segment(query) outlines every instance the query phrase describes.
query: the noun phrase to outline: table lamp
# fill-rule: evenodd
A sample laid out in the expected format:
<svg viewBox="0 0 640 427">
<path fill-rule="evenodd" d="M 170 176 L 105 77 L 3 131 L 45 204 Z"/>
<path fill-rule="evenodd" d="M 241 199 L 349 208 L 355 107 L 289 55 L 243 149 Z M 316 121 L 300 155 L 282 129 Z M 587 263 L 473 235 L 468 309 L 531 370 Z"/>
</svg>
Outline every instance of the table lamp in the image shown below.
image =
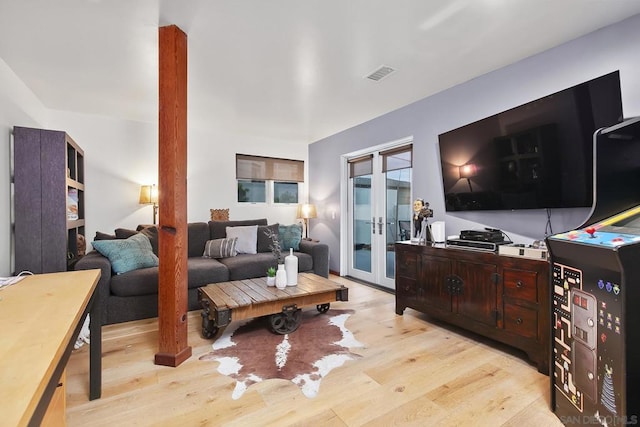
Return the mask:
<svg viewBox="0 0 640 427">
<path fill-rule="evenodd" d="M 308 232 L 308 220 L 311 218 L 316 218 L 317 216 L 316 208 L 314 204 L 299 204 L 297 211 L 297 218 L 303 219 L 305 226 L 305 239 L 309 241 Z"/>
</svg>

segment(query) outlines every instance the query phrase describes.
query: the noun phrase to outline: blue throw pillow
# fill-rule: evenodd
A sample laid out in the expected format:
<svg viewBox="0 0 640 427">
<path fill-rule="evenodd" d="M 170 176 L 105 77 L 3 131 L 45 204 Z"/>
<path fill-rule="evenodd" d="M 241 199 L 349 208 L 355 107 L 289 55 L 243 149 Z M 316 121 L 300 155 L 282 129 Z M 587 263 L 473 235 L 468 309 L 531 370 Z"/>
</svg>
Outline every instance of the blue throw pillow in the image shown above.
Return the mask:
<svg viewBox="0 0 640 427">
<path fill-rule="evenodd" d="M 153 252 L 149 238 L 143 234 L 136 234 L 126 239 L 104 240 L 94 241 L 92 244 L 95 249 L 110 260 L 113 271 L 117 274 L 121 274 L 130 271 L 142 268 L 158 266 L 158 258 Z"/>
<path fill-rule="evenodd" d="M 291 247 L 295 251 L 299 251 L 299 245 L 302 238 L 302 227 L 300 224 L 286 225 L 279 225 L 279 240 L 282 251 L 288 251 Z"/>
</svg>

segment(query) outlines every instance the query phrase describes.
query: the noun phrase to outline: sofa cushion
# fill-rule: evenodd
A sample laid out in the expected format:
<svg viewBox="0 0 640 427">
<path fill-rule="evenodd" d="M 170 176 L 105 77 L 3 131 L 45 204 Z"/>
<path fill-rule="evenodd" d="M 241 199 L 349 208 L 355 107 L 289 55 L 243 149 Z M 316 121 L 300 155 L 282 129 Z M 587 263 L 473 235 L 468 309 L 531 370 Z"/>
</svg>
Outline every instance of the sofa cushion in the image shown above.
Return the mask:
<svg viewBox="0 0 640 427">
<path fill-rule="evenodd" d="M 279 225 L 279 238 L 281 250 L 285 252 L 291 248 L 295 251 L 299 251 L 299 246 L 302 236 L 302 226 L 299 224 L 294 224 L 290 225 Z"/>
<path fill-rule="evenodd" d="M 118 275 L 112 276 L 110 284 L 110 293 L 114 295 L 123 297 L 143 295 L 150 295 L 158 293 L 158 267 L 146 268 L 131 271 Z"/>
<path fill-rule="evenodd" d="M 266 252 L 271 252 L 271 248 L 272 242 L 270 238 L 267 234 L 269 230 L 277 236 L 279 235 L 279 224 L 276 223 L 271 225 L 263 226 L 258 226 L 257 237 L 257 253 Z"/>
<path fill-rule="evenodd" d="M 117 238 L 114 234 L 102 233 L 104 232 L 97 231 L 95 235 L 94 240 L 113 240 Z"/>
<path fill-rule="evenodd" d="M 257 254 L 257 225 L 252 226 L 245 226 L 227 227 L 226 231 L 227 235 L 226 238 L 237 238 L 236 251 L 237 249 L 238 254 Z"/>
<path fill-rule="evenodd" d="M 311 271 L 314 269 L 313 262 L 313 257 L 309 254 L 308 253 L 296 252 L 294 250 L 294 255 L 298 257 L 298 271 L 301 272 Z"/>
<path fill-rule="evenodd" d="M 139 269 L 111 277 L 110 290 L 111 294 L 122 297 L 145 295 L 152 295 L 158 293 L 158 267 Z M 229 280 L 229 274 L 227 268 L 216 260 L 207 258 L 188 258 L 188 289 L 197 288 L 212 283 L 227 281 Z"/>
<path fill-rule="evenodd" d="M 229 280 L 229 273 L 227 267 L 220 262 L 221 260 L 199 257 L 197 258 L 188 258 L 188 288 L 197 288 L 212 283 L 224 282 Z M 224 258 L 228 260 L 233 258 Z"/>
<path fill-rule="evenodd" d="M 125 273 L 129 271 L 158 265 L 158 258 L 153 252 L 148 237 L 142 234 L 136 234 L 126 239 L 104 240 L 94 241 L 92 247 L 110 260 L 113 271 L 117 274 Z"/>
<path fill-rule="evenodd" d="M 226 238 L 224 239 L 216 239 L 207 241 L 205 245 L 205 250 L 203 254 L 203 257 L 216 259 L 230 257 L 237 255 L 236 247 L 238 238 Z"/>
<path fill-rule="evenodd" d="M 158 255 L 158 228 L 154 224 L 150 226 L 143 226 L 142 229 L 139 225 L 138 230 L 139 232 L 145 235 L 149 238 L 154 254 Z"/>
<path fill-rule="evenodd" d="M 116 229 L 115 230 L 115 235 L 117 239 L 126 239 L 138 233 L 138 231 L 136 230 L 122 228 L 118 228 Z"/>
<path fill-rule="evenodd" d="M 239 280 L 258 277 L 265 277 L 268 267 L 274 267 L 278 264 L 271 253 L 258 253 L 256 254 L 239 254 L 235 257 L 220 259 L 218 261 L 226 266 L 229 272 L 229 280 Z"/>
<path fill-rule="evenodd" d="M 155 255 L 158 255 L 158 231 L 156 225 L 139 225 L 136 230 L 127 229 L 123 228 L 119 228 L 115 230 L 115 238 L 120 239 L 126 239 L 136 234 L 141 233 L 147 236 L 151 244 L 152 250 Z"/>
<path fill-rule="evenodd" d="M 242 226 L 255 225 L 267 225 L 268 223 L 266 218 L 261 219 L 246 220 L 226 221 L 209 221 L 208 225 L 210 234 L 208 240 L 212 239 L 225 238 L 226 236 L 226 227 Z"/>
<path fill-rule="evenodd" d="M 206 222 L 195 222 L 193 223 L 189 223 L 187 227 L 188 229 L 188 257 L 196 257 L 200 258 L 204 252 L 205 245 L 208 240 L 210 240 L 209 235 L 209 228 Z"/>
<path fill-rule="evenodd" d="M 226 266 L 229 272 L 229 280 L 241 280 L 251 278 L 262 277 L 266 277 L 266 272 L 269 267 L 276 267 L 277 263 L 271 253 L 260 253 L 252 255 L 244 254 L 239 254 L 235 257 L 217 260 Z M 301 272 L 313 270 L 313 260 L 310 254 L 295 252 L 294 253 L 298 258 L 298 271 Z"/>
</svg>

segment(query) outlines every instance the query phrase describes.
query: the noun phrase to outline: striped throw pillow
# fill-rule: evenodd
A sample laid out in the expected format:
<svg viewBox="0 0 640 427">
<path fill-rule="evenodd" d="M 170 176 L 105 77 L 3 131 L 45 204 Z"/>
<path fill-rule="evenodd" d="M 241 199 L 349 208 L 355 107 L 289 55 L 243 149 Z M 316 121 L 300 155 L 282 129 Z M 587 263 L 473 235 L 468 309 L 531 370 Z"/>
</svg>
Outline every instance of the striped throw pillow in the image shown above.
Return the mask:
<svg viewBox="0 0 640 427">
<path fill-rule="evenodd" d="M 222 239 L 218 239 L 210 240 L 206 242 L 203 257 L 216 259 L 223 258 L 232 257 L 237 255 L 237 251 L 236 247 L 238 238 L 224 238 Z"/>
</svg>

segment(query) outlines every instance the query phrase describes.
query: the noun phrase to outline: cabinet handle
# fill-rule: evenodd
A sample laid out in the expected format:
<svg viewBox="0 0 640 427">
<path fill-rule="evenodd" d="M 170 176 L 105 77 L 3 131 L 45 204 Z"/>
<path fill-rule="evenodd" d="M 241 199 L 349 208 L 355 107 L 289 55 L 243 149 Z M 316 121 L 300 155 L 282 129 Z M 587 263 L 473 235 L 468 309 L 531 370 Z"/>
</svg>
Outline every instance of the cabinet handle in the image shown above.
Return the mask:
<svg viewBox="0 0 640 427">
<path fill-rule="evenodd" d="M 520 325 L 524 322 L 523 321 L 522 318 L 517 318 L 516 321 L 517 324 Z"/>
<path fill-rule="evenodd" d="M 462 293 L 464 285 L 464 281 L 459 276 L 455 275 L 447 276 L 445 280 L 447 292 L 452 295 L 457 295 Z"/>
<path fill-rule="evenodd" d="M 516 283 L 516 287 L 518 288 L 522 288 L 524 285 L 522 281 L 520 280 L 519 279 Z"/>
</svg>

